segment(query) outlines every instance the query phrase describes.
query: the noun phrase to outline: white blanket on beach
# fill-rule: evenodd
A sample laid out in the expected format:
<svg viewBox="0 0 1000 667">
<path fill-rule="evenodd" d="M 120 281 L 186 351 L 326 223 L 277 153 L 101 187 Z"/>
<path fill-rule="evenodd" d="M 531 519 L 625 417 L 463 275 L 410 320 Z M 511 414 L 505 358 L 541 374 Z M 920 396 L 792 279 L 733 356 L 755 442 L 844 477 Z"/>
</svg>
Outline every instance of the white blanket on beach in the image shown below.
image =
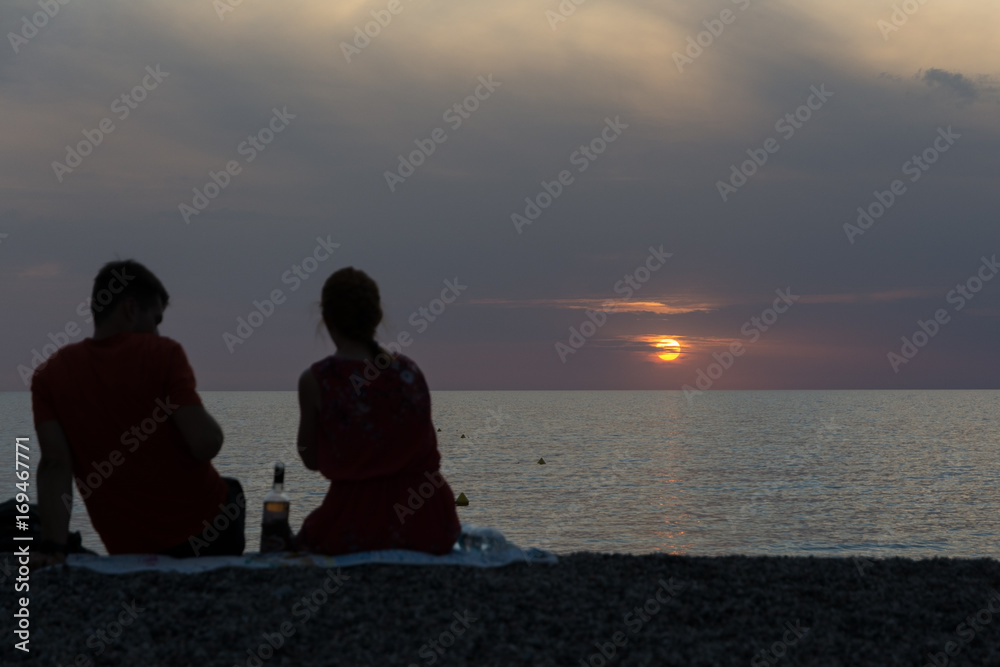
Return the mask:
<svg viewBox="0 0 1000 667">
<path fill-rule="evenodd" d="M 461 537 L 451 554 L 439 556 L 409 550 L 390 550 L 365 552 L 334 556 L 288 552 L 266 553 L 246 553 L 241 556 L 222 556 L 179 559 L 151 554 L 135 554 L 111 556 L 101 556 L 74 554 L 67 557 L 66 565 L 86 568 L 103 573 L 118 574 L 149 570 L 188 573 L 198 573 L 225 567 L 264 568 L 303 566 L 331 568 L 367 564 L 456 565 L 483 567 L 498 567 L 517 562 L 540 563 L 556 563 L 558 558 L 550 552 L 534 548 L 522 549 L 509 543 L 498 530 L 463 524 Z"/>
</svg>

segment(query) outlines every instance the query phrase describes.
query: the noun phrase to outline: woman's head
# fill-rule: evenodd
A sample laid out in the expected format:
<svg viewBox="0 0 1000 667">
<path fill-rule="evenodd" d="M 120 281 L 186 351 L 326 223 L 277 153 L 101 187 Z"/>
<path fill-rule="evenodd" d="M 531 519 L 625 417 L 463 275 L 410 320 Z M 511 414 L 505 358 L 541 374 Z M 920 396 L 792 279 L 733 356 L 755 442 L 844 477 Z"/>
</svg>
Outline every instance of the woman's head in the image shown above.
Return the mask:
<svg viewBox="0 0 1000 667">
<path fill-rule="evenodd" d="M 334 329 L 341 335 L 356 341 L 365 342 L 373 341 L 376 329 L 383 317 L 378 286 L 367 274 L 352 267 L 347 267 L 334 272 L 326 281 L 322 290 L 321 303 L 322 319 L 332 335 Z"/>
</svg>

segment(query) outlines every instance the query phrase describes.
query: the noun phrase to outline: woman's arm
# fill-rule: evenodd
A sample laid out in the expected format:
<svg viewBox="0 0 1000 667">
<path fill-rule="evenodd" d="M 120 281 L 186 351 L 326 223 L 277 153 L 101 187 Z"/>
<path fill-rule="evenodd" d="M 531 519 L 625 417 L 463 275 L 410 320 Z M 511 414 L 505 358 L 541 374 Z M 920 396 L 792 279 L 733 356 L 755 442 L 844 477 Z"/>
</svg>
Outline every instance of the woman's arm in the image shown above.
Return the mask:
<svg viewBox="0 0 1000 667">
<path fill-rule="evenodd" d="M 300 458 L 307 469 L 312 470 L 319 470 L 318 453 L 320 388 L 315 377 L 310 369 L 306 369 L 299 378 L 298 388 L 300 412 L 300 420 L 297 438 L 297 447 Z"/>
</svg>

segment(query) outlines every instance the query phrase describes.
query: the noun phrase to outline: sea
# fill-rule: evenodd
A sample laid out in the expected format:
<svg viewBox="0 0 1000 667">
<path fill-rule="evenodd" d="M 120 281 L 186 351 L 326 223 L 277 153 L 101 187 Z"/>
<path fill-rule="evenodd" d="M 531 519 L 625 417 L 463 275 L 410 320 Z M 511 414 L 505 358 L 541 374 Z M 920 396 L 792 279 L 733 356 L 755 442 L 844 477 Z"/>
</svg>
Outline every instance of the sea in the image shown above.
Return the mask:
<svg viewBox="0 0 1000 667">
<path fill-rule="evenodd" d="M 470 505 L 456 508 L 463 523 L 495 528 L 516 546 L 541 548 L 560 554 L 582 551 L 630 554 L 837 556 L 842 557 L 1000 557 L 1000 391 L 843 391 L 711 391 L 688 397 L 680 391 L 433 391 L 432 404 L 444 475 L 455 493 L 465 493 Z M 247 550 L 258 550 L 263 497 L 271 487 L 274 462 L 284 462 L 293 530 L 321 501 L 329 484 L 319 473 L 304 469 L 295 450 L 298 410 L 295 392 L 207 392 L 200 393 L 206 406 L 225 431 L 225 445 L 214 463 L 221 474 L 241 479 L 248 501 Z M 15 495 L 15 437 L 28 437 L 30 464 L 29 495 L 34 503 L 38 451 L 27 392 L 0 393 L 0 429 L 6 473 L 0 474 L 0 501 Z M 85 547 L 106 554 L 76 491 L 70 530 L 81 531 Z"/>
</svg>

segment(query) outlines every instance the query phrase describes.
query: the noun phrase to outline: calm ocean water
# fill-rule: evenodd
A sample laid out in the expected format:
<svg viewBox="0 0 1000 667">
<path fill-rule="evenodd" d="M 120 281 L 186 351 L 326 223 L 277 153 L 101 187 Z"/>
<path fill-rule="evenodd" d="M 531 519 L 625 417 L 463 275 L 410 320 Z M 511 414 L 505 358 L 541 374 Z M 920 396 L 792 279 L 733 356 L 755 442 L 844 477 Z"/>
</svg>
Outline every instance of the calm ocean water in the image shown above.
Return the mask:
<svg viewBox="0 0 1000 667">
<path fill-rule="evenodd" d="M 621 553 L 821 555 L 1000 557 L 1000 391 L 773 391 L 705 392 L 690 405 L 679 391 L 468 391 L 431 394 L 445 475 L 456 494 L 464 491 L 471 504 L 458 510 L 462 521 L 496 528 L 521 547 L 537 546 L 561 553 L 583 550 Z M 270 487 L 273 462 L 284 461 L 294 529 L 325 495 L 326 480 L 298 463 L 294 442 L 298 416 L 294 392 L 202 392 L 203 401 L 226 431 L 226 443 L 215 463 L 220 473 L 241 479 L 248 498 L 248 550 L 258 549 L 261 499 Z M 0 500 L 13 495 L 14 436 L 32 437 L 32 469 L 38 464 L 28 393 L 0 393 L 0 423 L 8 472 L 0 477 Z M 84 545 L 105 554 L 77 494 L 71 529 L 83 531 Z"/>
</svg>

